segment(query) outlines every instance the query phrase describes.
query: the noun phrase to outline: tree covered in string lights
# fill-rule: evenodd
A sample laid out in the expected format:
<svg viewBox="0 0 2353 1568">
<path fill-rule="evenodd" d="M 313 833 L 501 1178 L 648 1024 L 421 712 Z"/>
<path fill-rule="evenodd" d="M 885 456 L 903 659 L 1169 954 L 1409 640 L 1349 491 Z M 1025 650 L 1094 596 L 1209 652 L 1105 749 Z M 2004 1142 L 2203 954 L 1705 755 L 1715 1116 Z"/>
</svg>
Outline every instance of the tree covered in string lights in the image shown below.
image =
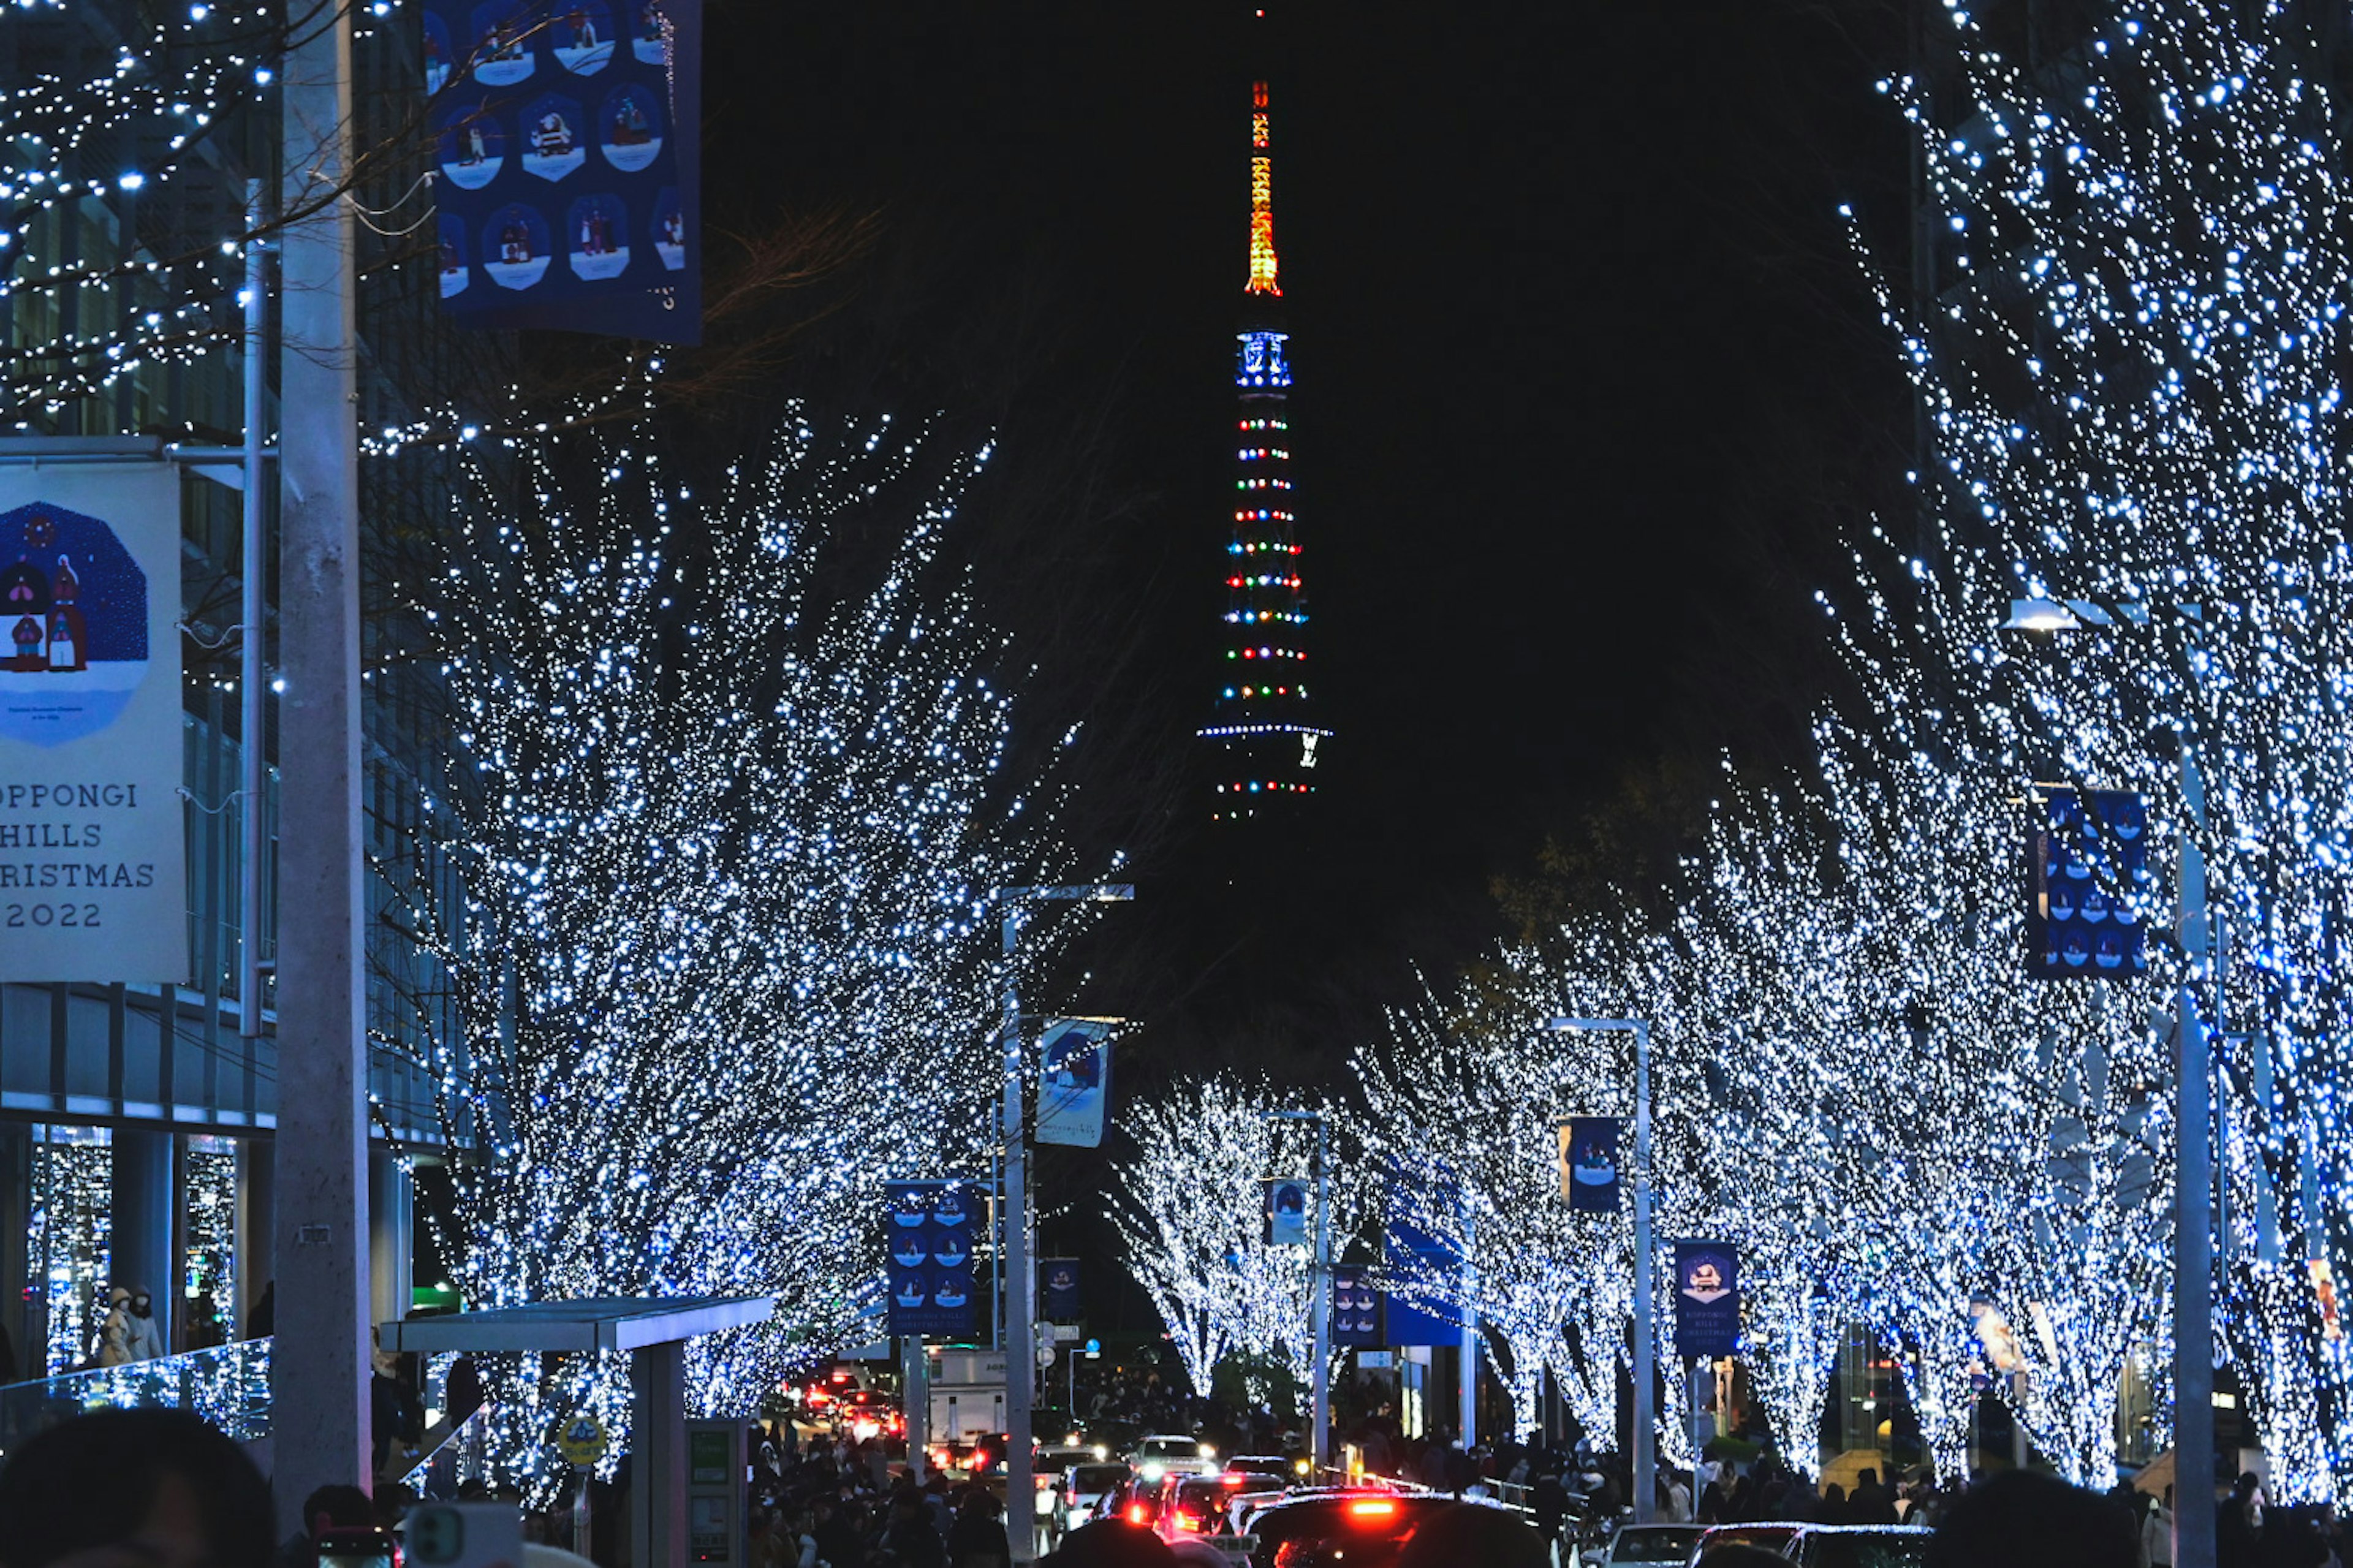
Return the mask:
<svg viewBox="0 0 2353 1568">
<path fill-rule="evenodd" d="M 0 90 L 0 300 L 16 327 L 0 359 L 0 413 L 9 424 L 52 418 L 79 403 L 101 406 L 127 384 L 218 353 L 238 341 L 247 245 L 309 211 L 270 212 L 259 230 L 248 220 L 247 174 L 275 187 L 275 156 L 249 168 L 253 153 L 276 138 L 280 64 L 291 39 L 348 8 L 365 49 L 408 17 L 396 0 L 346 0 L 290 7 L 275 0 L 208 0 L 174 5 L 132 5 L 119 0 L 17 0 L 0 9 L 0 33 L 20 76 Z M 422 153 L 421 139 L 405 134 L 364 149 L 347 188 L 304 196 L 311 207 L 385 184 Z M 153 399 L 143 424 L 233 418 L 223 411 L 165 406 Z"/>
<path fill-rule="evenodd" d="M 1958 7 L 1932 30 L 1940 76 L 1884 84 L 1916 129 L 1929 189 L 1947 223 L 1936 297 L 1919 305 L 1882 290 L 1929 417 L 1936 458 L 1921 479 L 1935 538 L 1908 567 L 1900 625 L 1913 650 L 1906 695 L 1967 693 L 1992 754 L 2023 775 L 2142 791 L 2162 835 L 2186 837 L 2195 853 L 2159 858 L 2157 887 L 2202 880 L 2221 927 L 2214 987 L 2160 952 L 2157 981 L 2191 980 L 2210 1027 L 2220 1024 L 2228 1223 L 2220 1328 L 2270 1458 L 2274 1496 L 2316 1500 L 2353 1480 L 2345 1349 L 2323 1284 L 2345 1237 L 2343 1138 L 2335 1089 L 2346 1068 L 2338 947 L 2349 830 L 2343 697 L 2352 668 L 2341 472 L 2348 452 L 2340 385 L 2349 283 L 2342 143 L 2318 41 L 2299 8 L 2151 0 L 2097 8 L 2089 29 L 2036 68 Z M 2011 598 L 2132 601 L 2148 616 L 2020 649 L 1991 634 Z"/>
<path fill-rule="evenodd" d="M 453 715 L 444 781 L 414 829 L 405 918 L 439 965 L 459 1027 L 435 1036 L 430 1069 L 446 1130 L 471 1152 L 454 1161 L 453 1277 L 469 1306 L 635 1294 L 768 1294 L 780 1300 L 777 1324 L 696 1347 L 689 1365 L 699 1404 L 739 1411 L 790 1362 L 871 1338 L 879 1284 L 879 1181 L 971 1170 L 998 1079 L 990 1033 L 998 952 L 991 888 L 1075 879 L 1057 840 L 1058 793 L 1006 776 L 1013 710 L 1006 637 L 983 625 L 940 553 L 961 490 L 986 458 L 942 453 L 887 420 L 846 432 L 798 416 L 705 492 L 667 469 L 647 429 L 459 446 L 447 574 L 417 602 L 438 643 Z M 519 1435 L 580 1401 L 624 1420 L 626 1384 L 585 1372 L 493 1391 Z M 870 529 L 899 542 L 862 590 L 831 589 L 828 537 Z M 1056 945 L 1050 928 L 1023 945 L 1026 962 Z"/>
<path fill-rule="evenodd" d="M 1185 1081 L 1164 1098 L 1124 1110 L 1120 1124 L 1134 1144 L 1134 1154 L 1117 1165 L 1111 1211 L 1131 1272 L 1155 1304 L 1195 1389 L 1207 1392 L 1219 1364 L 1241 1352 L 1281 1364 L 1302 1387 L 1312 1379 L 1310 1250 L 1268 1240 L 1264 1183 L 1271 1178 L 1309 1176 L 1315 1142 L 1312 1125 L 1276 1114 L 1293 1106 L 1266 1085 L 1222 1076 Z M 1333 1257 L 1344 1262 L 1348 1243 L 1365 1228 L 1367 1194 L 1352 1159 L 1349 1124 L 1332 1108 L 1321 1107 L 1330 1120 L 1326 1143 L 1335 1167 L 1329 1184 Z"/>
</svg>

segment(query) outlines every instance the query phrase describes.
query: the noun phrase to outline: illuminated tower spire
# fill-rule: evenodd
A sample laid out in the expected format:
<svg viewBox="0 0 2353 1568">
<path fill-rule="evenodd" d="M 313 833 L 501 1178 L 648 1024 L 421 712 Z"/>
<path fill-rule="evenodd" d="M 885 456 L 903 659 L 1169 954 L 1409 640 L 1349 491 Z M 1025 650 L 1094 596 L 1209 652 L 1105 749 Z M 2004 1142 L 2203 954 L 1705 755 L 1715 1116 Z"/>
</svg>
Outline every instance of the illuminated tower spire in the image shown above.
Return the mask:
<svg viewBox="0 0 2353 1568">
<path fill-rule="evenodd" d="M 1273 235 L 1271 121 L 1268 85 L 1263 80 L 1252 84 L 1249 269 L 1243 291 L 1251 307 L 1237 336 L 1236 385 L 1239 404 L 1231 541 L 1228 543 L 1223 647 L 1215 721 L 1200 732 L 1220 747 L 1212 810 L 1218 820 L 1239 821 L 1271 816 L 1314 794 L 1320 745 L 1331 733 L 1313 721 L 1307 613 L 1296 533 L 1288 401 L 1292 377 Z"/>
<path fill-rule="evenodd" d="M 1253 84 L 1253 98 L 1249 276 L 1244 291 L 1250 294 L 1281 296 L 1278 279 L 1278 258 L 1274 245 L 1271 193 L 1272 164 L 1271 122 L 1267 83 L 1260 81 Z"/>
</svg>

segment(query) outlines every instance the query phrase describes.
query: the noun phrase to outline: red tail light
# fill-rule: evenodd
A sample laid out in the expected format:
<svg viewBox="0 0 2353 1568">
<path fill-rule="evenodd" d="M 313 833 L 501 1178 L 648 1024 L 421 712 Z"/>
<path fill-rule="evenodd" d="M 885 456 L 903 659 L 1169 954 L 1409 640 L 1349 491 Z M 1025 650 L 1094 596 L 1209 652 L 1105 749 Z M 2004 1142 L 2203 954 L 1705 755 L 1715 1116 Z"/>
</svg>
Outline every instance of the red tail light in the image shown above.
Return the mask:
<svg viewBox="0 0 2353 1568">
<path fill-rule="evenodd" d="M 1130 1504 L 1126 1511 L 1128 1521 L 1140 1526 L 1150 1523 L 1150 1515 L 1148 1506 L 1141 1502 Z"/>
<path fill-rule="evenodd" d="M 1345 1510 L 1350 1518 L 1363 1520 L 1392 1518 L 1398 1511 L 1397 1502 L 1386 1500 L 1368 1500 L 1351 1502 Z"/>
<path fill-rule="evenodd" d="M 1180 1513 L 1176 1516 L 1176 1528 L 1184 1531 L 1198 1531 L 1205 1529 L 1205 1521 L 1191 1514 Z"/>
</svg>

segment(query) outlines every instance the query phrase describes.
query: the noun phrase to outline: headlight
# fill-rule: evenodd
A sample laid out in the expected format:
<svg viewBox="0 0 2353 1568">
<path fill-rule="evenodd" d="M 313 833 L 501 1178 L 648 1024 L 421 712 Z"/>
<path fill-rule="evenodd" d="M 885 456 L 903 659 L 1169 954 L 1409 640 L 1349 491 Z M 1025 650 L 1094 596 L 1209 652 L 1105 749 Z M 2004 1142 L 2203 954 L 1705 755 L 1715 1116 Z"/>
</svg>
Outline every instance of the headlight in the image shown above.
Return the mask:
<svg viewBox="0 0 2353 1568">
<path fill-rule="evenodd" d="M 1216 1451 L 1213 1446 L 1205 1444 L 1198 1446 L 1198 1457 L 1206 1458 L 1215 1458 Z"/>
</svg>

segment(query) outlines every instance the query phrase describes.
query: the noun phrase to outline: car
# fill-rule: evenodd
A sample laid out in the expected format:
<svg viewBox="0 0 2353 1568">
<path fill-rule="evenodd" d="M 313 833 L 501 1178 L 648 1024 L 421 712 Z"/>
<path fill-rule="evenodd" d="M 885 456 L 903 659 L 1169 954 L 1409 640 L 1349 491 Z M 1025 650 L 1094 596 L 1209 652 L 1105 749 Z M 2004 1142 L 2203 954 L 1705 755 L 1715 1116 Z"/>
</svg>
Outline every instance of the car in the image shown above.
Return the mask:
<svg viewBox="0 0 2353 1568">
<path fill-rule="evenodd" d="M 1250 1521 L 1253 1568 L 1393 1568 L 1403 1542 L 1421 1521 L 1439 1510 L 1456 1506 L 1499 1507 L 1489 1502 L 1461 1503 L 1443 1494 L 1398 1492 L 1360 1488 L 1333 1488 L 1303 1491 L 1259 1510 Z"/>
<path fill-rule="evenodd" d="M 1760 1547 L 1779 1553 L 1802 1568 L 1918 1568 L 1926 1562 L 1927 1546 L 1935 1532 L 1926 1527 L 1895 1525 L 1845 1525 L 1806 1523 L 1756 1523 L 1712 1527 L 1702 1535 L 1691 1562 L 1695 1568 L 1705 1563 L 1709 1553 L 1717 1546 L 1736 1543 Z"/>
<path fill-rule="evenodd" d="M 1131 1471 L 1099 1502 L 1096 1517 L 1120 1520 L 1147 1529 L 1155 1529 L 1158 1515 L 1157 1483 L 1147 1484 Z"/>
<path fill-rule="evenodd" d="M 1707 1527 L 1694 1523 L 1628 1523 L 1618 1526 L 1606 1543 L 1583 1559 L 1595 1568 L 1604 1565 L 1636 1564 L 1687 1564 Z"/>
<path fill-rule="evenodd" d="M 1170 1470 L 1197 1473 L 1218 1468 L 1213 1447 L 1188 1435 L 1160 1435 L 1145 1436 L 1131 1456 L 1131 1464 L 1140 1479 L 1155 1486 Z"/>
<path fill-rule="evenodd" d="M 1062 1529 L 1060 1479 L 1077 1466 L 1092 1463 L 1098 1458 L 1094 1449 L 1082 1446 L 1054 1445 L 1037 1448 L 1032 1466 L 1036 1500 L 1035 1516 L 1040 1522 L 1052 1522 L 1055 1529 Z"/>
<path fill-rule="evenodd" d="M 1303 1484 L 1313 1468 L 1312 1461 L 1303 1456 L 1265 1455 L 1235 1455 L 1226 1459 L 1222 1467 L 1223 1470 L 1275 1478 L 1286 1485 Z"/>
<path fill-rule="evenodd" d="M 1231 1512 L 1236 1499 L 1254 1483 L 1265 1491 L 1267 1478 L 1229 1471 L 1198 1474 L 1172 1471 L 1164 1477 L 1158 1497 L 1159 1510 L 1155 1527 L 1164 1539 L 1173 1542 L 1191 1536 L 1235 1534 L 1238 1530 Z"/>
<path fill-rule="evenodd" d="M 1090 1461 L 1073 1466 L 1060 1477 L 1057 1483 L 1058 1531 L 1072 1530 L 1103 1515 L 1100 1511 L 1103 1500 L 1132 1476 L 1125 1464 Z"/>
</svg>

